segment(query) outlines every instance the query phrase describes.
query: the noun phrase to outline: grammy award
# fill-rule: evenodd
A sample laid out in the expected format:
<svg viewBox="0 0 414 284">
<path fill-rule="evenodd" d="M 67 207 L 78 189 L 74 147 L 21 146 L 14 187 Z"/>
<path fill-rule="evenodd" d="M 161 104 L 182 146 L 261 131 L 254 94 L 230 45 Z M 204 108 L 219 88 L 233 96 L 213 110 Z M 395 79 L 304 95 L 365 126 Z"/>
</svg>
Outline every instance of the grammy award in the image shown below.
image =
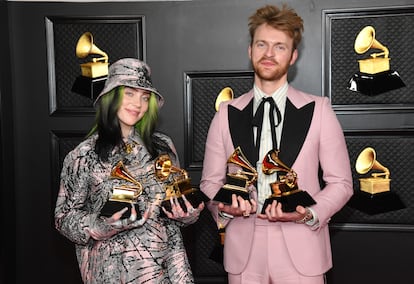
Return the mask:
<svg viewBox="0 0 414 284">
<path fill-rule="evenodd" d="M 372 49 L 382 50 L 380 51 L 382 52 L 370 54 L 370 58 L 359 60 L 359 72 L 355 73 L 349 81 L 348 86 L 348 90 L 359 92 L 363 94 L 372 96 L 392 90 L 400 88 L 405 86 L 397 71 L 390 70 L 390 61 L 388 48 L 375 39 L 375 29 L 371 26 L 366 26 L 360 31 L 355 40 L 354 47 L 355 52 L 359 54 L 363 54 Z"/>
<path fill-rule="evenodd" d="M 141 183 L 136 180 L 132 176 L 128 171 L 121 160 L 116 165 L 112 170 L 110 176 L 111 179 L 119 179 L 128 182 L 128 183 L 121 185 L 113 186 L 112 190 L 112 194 L 110 198 L 103 207 L 101 211 L 102 216 L 110 217 L 110 216 L 126 207 L 131 207 L 131 204 L 136 204 L 138 198 L 141 194 L 143 189 Z M 127 218 L 130 214 L 127 210 L 121 218 Z M 137 214 L 139 215 L 138 209 Z"/>
<path fill-rule="evenodd" d="M 389 170 L 379 162 L 376 159 L 376 154 L 375 150 L 371 147 L 367 147 L 360 153 L 356 161 L 355 167 L 358 174 L 365 174 L 372 170 L 376 170 L 380 172 L 375 172 L 371 174 L 371 177 L 363 178 L 359 178 L 360 184 L 360 190 L 368 193 L 373 194 L 390 191 L 390 183 L 391 179 L 389 178 L 390 174 Z"/>
<path fill-rule="evenodd" d="M 234 164 L 242 168 L 233 173 L 228 173 L 226 177 L 226 182 L 223 186 L 218 192 L 213 199 L 213 200 L 225 203 L 226 204 L 232 204 L 232 194 L 239 196 L 246 200 L 250 200 L 250 193 L 248 188 L 257 178 L 257 171 L 250 163 L 243 153 L 240 147 L 237 147 L 232 154 L 228 159 L 227 164 Z M 244 171 L 244 169 L 248 171 Z"/>
<path fill-rule="evenodd" d="M 76 56 L 79 58 L 85 58 L 89 56 L 98 55 L 102 57 L 93 57 L 91 62 L 87 62 L 80 64 L 81 70 L 81 76 L 77 77 L 72 87 L 72 91 L 87 97 L 95 101 L 95 99 L 103 88 L 108 72 L 108 55 L 93 43 L 93 35 L 89 32 L 85 32 L 79 39 L 76 46 Z"/>
<path fill-rule="evenodd" d="M 171 205 L 170 198 L 177 198 L 180 205 L 184 212 L 187 212 L 187 208 L 184 201 L 182 197 L 184 195 L 194 208 L 198 207 L 201 202 L 206 201 L 206 197 L 202 192 L 197 189 L 193 188 L 191 184 L 191 180 L 188 176 L 188 173 L 183 169 L 173 166 L 170 157 L 166 154 L 162 154 L 155 160 L 155 174 L 158 180 L 165 181 L 172 174 L 176 175 L 173 178 L 173 182 L 165 186 L 165 197 L 161 204 L 166 210 L 171 212 Z"/>
<path fill-rule="evenodd" d="M 282 204 L 282 210 L 285 212 L 291 212 L 295 211 L 297 206 L 300 205 L 305 207 L 316 204 L 315 200 L 305 191 L 298 188 L 297 181 L 297 173 L 282 162 L 278 156 L 279 150 L 273 149 L 268 152 L 264 158 L 262 165 L 262 172 L 267 175 L 277 172 L 278 180 L 270 184 L 272 194 L 266 199 L 261 213 L 264 214 L 267 206 L 275 200 Z"/>
<path fill-rule="evenodd" d="M 381 164 L 376 158 L 376 151 L 371 147 L 367 147 L 361 151 L 357 158 L 355 165 L 356 172 L 361 175 L 368 175 L 368 176 L 359 178 L 360 191 L 353 195 L 349 203 L 350 206 L 370 214 L 375 214 L 400 209 L 405 208 L 405 206 L 400 199 L 395 193 L 390 191 L 390 182 L 391 182 L 389 169 Z"/>
<path fill-rule="evenodd" d="M 234 96 L 234 94 L 233 90 L 229 87 L 226 87 L 222 89 L 218 95 L 215 102 L 215 110 L 217 111 L 219 110 L 219 106 L 222 102 L 230 100 L 232 100 Z"/>
</svg>

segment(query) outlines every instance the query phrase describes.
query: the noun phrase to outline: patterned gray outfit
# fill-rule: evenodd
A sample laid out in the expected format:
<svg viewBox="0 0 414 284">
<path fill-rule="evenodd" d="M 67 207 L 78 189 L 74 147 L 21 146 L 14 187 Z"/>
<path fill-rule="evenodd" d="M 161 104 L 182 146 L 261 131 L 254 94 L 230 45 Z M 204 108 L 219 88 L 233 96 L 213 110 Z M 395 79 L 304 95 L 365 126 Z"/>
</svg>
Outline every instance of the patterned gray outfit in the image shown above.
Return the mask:
<svg viewBox="0 0 414 284">
<path fill-rule="evenodd" d="M 97 135 L 92 136 L 81 143 L 65 157 L 62 170 L 60 188 L 55 210 L 55 223 L 57 230 L 75 244 L 78 263 L 84 283 L 185 283 L 194 283 L 192 274 L 183 243 L 180 227 L 193 223 L 197 218 L 189 217 L 181 222 L 160 216 L 160 206 L 156 206 L 148 220 L 141 226 L 132 229 L 116 231 L 114 235 L 99 241 L 90 237 L 87 229 L 93 226 L 109 226 L 100 215 L 100 210 L 111 195 L 112 186 L 128 183 L 118 179 L 110 179 L 110 173 L 113 167 L 121 160 L 133 177 L 143 185 L 143 192 L 140 196 L 136 209 L 143 215 L 150 204 L 165 196 L 164 186 L 169 180 L 162 183 L 156 179 L 154 169 L 154 162 L 137 134 L 133 133 L 128 139 L 134 146 L 131 152 L 127 153 L 122 149 L 116 147 L 109 156 L 109 161 L 104 163 L 100 161 L 94 150 Z M 169 145 L 175 154 L 171 159 L 175 165 L 179 166 L 175 148 L 170 138 L 160 133 L 155 133 L 157 137 Z"/>
</svg>

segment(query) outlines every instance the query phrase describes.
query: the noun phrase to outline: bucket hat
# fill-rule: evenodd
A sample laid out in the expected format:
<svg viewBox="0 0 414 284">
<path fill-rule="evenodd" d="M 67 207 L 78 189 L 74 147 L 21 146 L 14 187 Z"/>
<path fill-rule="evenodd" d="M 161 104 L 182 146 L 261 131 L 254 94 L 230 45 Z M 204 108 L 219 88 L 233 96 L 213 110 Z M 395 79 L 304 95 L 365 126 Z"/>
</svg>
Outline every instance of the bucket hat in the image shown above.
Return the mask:
<svg viewBox="0 0 414 284">
<path fill-rule="evenodd" d="M 153 87 L 151 79 L 151 71 L 149 66 L 144 62 L 134 58 L 124 58 L 115 62 L 109 66 L 108 75 L 103 89 L 95 100 L 94 104 L 96 104 L 101 97 L 116 87 L 120 86 L 124 86 L 141 89 L 147 90 L 153 93 L 157 96 L 158 102 L 158 106 L 160 107 L 164 104 L 164 99 L 156 88 Z"/>
</svg>

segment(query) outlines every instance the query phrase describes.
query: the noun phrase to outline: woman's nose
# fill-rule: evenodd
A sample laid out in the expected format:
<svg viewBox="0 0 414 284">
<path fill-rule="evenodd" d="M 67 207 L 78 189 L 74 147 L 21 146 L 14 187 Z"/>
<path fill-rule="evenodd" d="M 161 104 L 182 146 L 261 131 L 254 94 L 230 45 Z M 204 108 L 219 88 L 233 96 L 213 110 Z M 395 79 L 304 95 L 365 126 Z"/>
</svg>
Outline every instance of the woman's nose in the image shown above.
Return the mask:
<svg viewBox="0 0 414 284">
<path fill-rule="evenodd" d="M 134 96 L 132 100 L 132 104 L 137 107 L 140 107 L 141 105 L 141 97 L 139 96 Z"/>
</svg>

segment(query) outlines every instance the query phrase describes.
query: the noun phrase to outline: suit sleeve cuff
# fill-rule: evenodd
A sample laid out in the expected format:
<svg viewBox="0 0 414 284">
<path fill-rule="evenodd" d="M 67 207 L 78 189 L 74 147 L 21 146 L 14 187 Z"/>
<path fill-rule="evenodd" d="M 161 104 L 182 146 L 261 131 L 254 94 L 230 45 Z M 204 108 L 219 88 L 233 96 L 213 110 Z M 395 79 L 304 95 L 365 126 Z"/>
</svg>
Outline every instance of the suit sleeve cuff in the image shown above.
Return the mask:
<svg viewBox="0 0 414 284">
<path fill-rule="evenodd" d="M 308 207 L 308 208 L 312 214 L 313 218 L 310 220 L 305 222 L 306 225 L 310 226 L 312 230 L 315 230 L 319 228 L 319 219 L 317 214 L 312 208 Z"/>
</svg>

